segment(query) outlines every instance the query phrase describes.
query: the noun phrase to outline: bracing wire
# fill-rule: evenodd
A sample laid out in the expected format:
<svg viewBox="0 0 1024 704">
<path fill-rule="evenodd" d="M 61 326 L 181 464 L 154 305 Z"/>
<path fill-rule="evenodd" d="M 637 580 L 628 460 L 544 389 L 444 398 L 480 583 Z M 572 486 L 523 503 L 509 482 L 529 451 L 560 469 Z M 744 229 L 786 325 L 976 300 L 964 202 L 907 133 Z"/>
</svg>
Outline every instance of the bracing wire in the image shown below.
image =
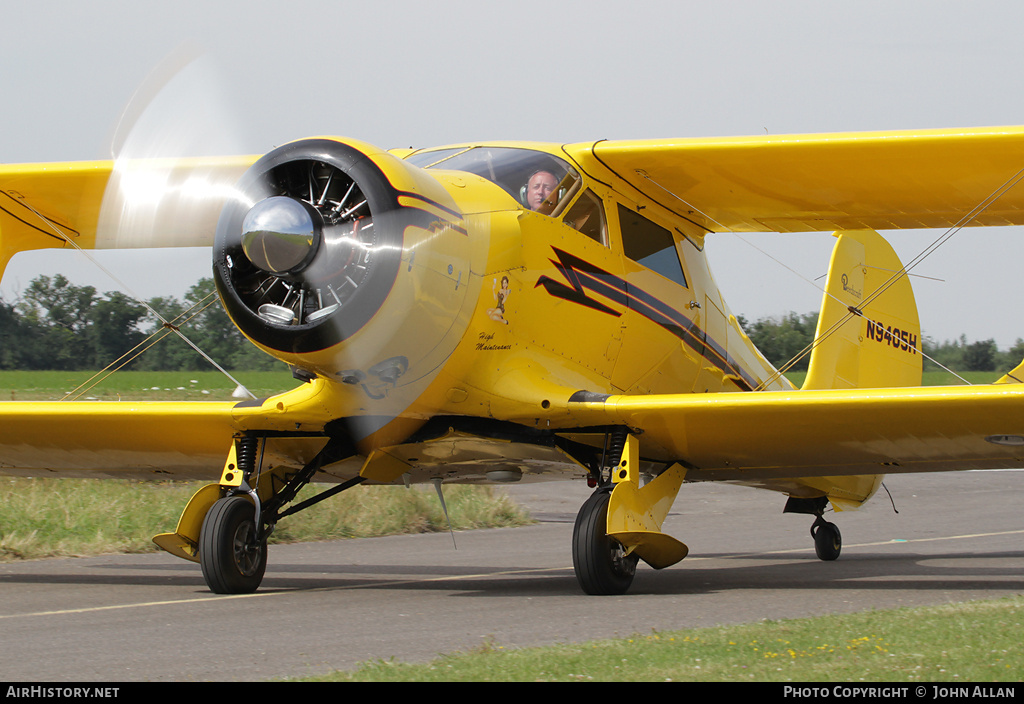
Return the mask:
<svg viewBox="0 0 1024 704">
<path fill-rule="evenodd" d="M 157 329 L 134 347 L 112 362 L 74 389 L 68 392 L 61 400 L 76 400 L 113 374 L 140 356 L 180 327 L 187 324 L 216 302 L 215 292 L 211 292 L 201 300 L 169 322 L 165 322 Z"/>
<path fill-rule="evenodd" d="M 883 284 L 865 298 L 859 307 L 848 306 L 848 312 L 838 321 L 821 334 L 760 384 L 755 390 L 762 390 L 780 378 L 783 374 L 836 332 L 854 316 L 865 317 L 864 309 L 902 278 L 909 275 L 910 271 L 920 264 L 974 219 L 980 215 L 1024 178 L 1024 168 L 1021 168 L 974 207 L 899 270 L 894 272 Z M 685 205 L 728 232 L 732 231 L 662 185 L 658 183 L 642 170 L 637 170 L 637 174 L 646 179 Z M 744 238 L 739 237 L 743 241 L 835 300 L 841 302 L 832 294 L 816 283 L 811 281 L 777 259 Z M 966 379 L 926 354 L 919 350 L 922 355 L 965 383 L 970 384 Z"/>
<path fill-rule="evenodd" d="M 866 317 L 863 312 L 870 304 L 922 262 L 947 242 L 972 220 L 977 217 L 1024 178 L 1024 168 L 1022 168 L 949 228 L 901 269 L 891 274 L 885 282 L 866 297 L 859 307 L 848 307 L 848 311 L 840 320 L 819 336 L 784 365 L 766 381 L 759 385 L 758 390 L 777 379 L 786 371 L 832 335 L 854 316 Z M 947 371 L 951 373 L 966 384 L 971 384 L 967 380 L 930 357 L 923 355 Z"/>
<path fill-rule="evenodd" d="M 38 217 L 43 223 L 57 234 L 59 238 L 81 253 L 92 263 L 111 278 L 116 283 L 134 300 L 141 304 L 146 310 L 162 324 L 163 328 L 177 335 L 190 347 L 230 380 L 239 388 L 243 389 L 252 399 L 256 397 L 225 369 L 182 333 L 179 328 L 168 321 L 157 311 L 139 296 L 117 276 L 103 265 L 85 249 L 79 245 L 50 220 L 44 216 L 30 204 L 22 200 L 21 204 Z"/>
</svg>

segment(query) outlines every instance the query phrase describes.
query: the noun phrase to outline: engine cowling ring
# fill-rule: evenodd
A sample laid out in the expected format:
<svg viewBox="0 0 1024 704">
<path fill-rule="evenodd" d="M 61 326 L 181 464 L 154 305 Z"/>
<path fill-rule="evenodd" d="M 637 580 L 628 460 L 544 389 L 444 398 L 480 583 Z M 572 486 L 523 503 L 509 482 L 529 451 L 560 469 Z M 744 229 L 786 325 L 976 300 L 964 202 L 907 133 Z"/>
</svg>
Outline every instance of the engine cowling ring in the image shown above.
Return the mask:
<svg viewBox="0 0 1024 704">
<path fill-rule="evenodd" d="M 285 353 L 298 354 L 325 349 L 352 336 L 365 325 L 381 307 L 395 283 L 403 252 L 403 226 L 397 192 L 380 169 L 367 155 L 350 145 L 327 139 L 309 139 L 285 145 L 265 155 L 250 168 L 235 187 L 239 195 L 227 204 L 218 223 L 214 247 L 214 279 L 228 314 L 245 335 L 261 346 Z M 283 196 L 298 200 L 315 209 L 323 219 L 322 243 L 318 241 L 314 257 L 296 271 L 271 272 L 251 262 L 242 247 L 242 223 L 252 207 L 266 199 Z"/>
</svg>

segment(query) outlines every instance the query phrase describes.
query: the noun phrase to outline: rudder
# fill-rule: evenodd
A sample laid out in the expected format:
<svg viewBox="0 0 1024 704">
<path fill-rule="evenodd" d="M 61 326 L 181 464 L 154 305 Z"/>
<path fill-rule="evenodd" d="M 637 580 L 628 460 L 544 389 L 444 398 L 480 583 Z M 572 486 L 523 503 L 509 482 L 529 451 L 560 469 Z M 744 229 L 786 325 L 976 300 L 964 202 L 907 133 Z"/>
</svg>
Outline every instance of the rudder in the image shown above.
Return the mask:
<svg viewBox="0 0 1024 704">
<path fill-rule="evenodd" d="M 908 275 L 894 276 L 904 268 L 896 253 L 885 239 L 873 230 L 835 232 L 838 240 L 834 248 L 806 380 L 802 389 L 867 388 L 919 386 L 922 378 L 921 331 L 916 303 Z"/>
</svg>

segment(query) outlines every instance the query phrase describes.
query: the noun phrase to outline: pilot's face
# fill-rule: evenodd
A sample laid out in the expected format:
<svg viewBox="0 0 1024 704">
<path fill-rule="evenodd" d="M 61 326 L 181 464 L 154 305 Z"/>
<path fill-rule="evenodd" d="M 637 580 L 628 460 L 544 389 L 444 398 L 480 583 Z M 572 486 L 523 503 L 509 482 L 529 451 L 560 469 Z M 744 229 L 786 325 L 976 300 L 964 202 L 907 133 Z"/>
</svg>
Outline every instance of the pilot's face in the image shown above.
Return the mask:
<svg viewBox="0 0 1024 704">
<path fill-rule="evenodd" d="M 557 186 L 558 182 L 552 173 L 541 171 L 533 175 L 529 180 L 527 186 L 527 201 L 528 207 L 532 210 L 537 210 L 545 200 Z"/>
</svg>

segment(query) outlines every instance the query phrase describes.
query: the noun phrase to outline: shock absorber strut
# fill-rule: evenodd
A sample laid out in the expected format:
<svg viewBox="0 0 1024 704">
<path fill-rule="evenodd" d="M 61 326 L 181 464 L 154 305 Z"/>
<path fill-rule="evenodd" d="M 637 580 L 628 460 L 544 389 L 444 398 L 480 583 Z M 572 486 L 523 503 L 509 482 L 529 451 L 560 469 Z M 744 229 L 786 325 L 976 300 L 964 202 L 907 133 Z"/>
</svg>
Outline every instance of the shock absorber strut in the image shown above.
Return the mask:
<svg viewBox="0 0 1024 704">
<path fill-rule="evenodd" d="M 614 429 L 610 434 L 610 442 L 606 466 L 611 467 L 617 466 L 621 460 L 625 445 L 628 433 L 628 429 L 622 425 Z"/>
<path fill-rule="evenodd" d="M 261 501 L 254 485 L 258 483 L 258 476 L 254 477 L 258 464 L 258 458 L 260 438 L 253 436 L 244 436 L 235 439 L 235 455 L 236 465 L 242 476 L 239 486 L 239 490 L 249 495 L 253 502 L 255 510 L 255 523 L 257 532 L 263 540 L 273 531 L 273 525 L 269 526 L 269 530 L 264 531 Z"/>
<path fill-rule="evenodd" d="M 256 467 L 256 463 L 259 445 L 259 437 L 244 436 L 236 440 L 236 458 L 238 469 L 242 472 L 243 478 L 248 483 L 250 478 Z"/>
<path fill-rule="evenodd" d="M 591 473 L 588 479 L 588 485 L 594 487 L 608 484 L 611 480 L 611 469 L 617 466 L 621 460 L 622 454 L 624 450 L 627 436 L 629 432 L 628 427 L 618 426 L 606 432 L 604 447 L 599 461 L 591 466 Z"/>
</svg>

